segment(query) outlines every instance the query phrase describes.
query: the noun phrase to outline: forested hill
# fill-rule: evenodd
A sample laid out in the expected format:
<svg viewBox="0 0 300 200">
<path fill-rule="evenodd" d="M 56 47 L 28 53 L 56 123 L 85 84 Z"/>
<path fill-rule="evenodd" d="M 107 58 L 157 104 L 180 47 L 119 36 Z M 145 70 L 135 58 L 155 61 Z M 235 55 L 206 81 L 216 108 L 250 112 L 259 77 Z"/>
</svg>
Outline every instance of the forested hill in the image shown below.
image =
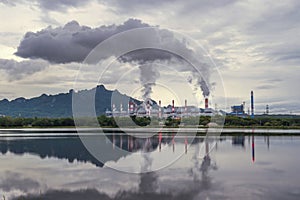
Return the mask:
<svg viewBox="0 0 300 200">
<path fill-rule="evenodd" d="M 11 101 L 9 101 L 6 99 L 0 101 L 0 115 L 10 116 L 15 117 L 53 117 L 57 118 L 64 117 L 72 117 L 72 96 L 73 90 L 71 90 L 67 93 L 62 93 L 54 95 L 50 95 L 42 94 L 41 96 L 29 99 L 26 99 L 22 97 Z M 107 90 L 103 85 L 100 85 L 95 88 L 88 90 L 81 90 L 75 94 L 83 97 L 91 93 L 95 93 L 96 89 L 95 102 L 96 114 L 99 115 L 104 114 L 107 108 L 111 109 L 111 98 L 117 96 L 118 102 L 116 102 L 116 107 L 119 108 L 121 102 L 123 105 L 123 109 L 126 110 L 128 105 L 128 98 L 132 99 L 131 98 L 116 91 Z M 139 102 L 137 100 L 133 99 L 135 102 Z"/>
</svg>

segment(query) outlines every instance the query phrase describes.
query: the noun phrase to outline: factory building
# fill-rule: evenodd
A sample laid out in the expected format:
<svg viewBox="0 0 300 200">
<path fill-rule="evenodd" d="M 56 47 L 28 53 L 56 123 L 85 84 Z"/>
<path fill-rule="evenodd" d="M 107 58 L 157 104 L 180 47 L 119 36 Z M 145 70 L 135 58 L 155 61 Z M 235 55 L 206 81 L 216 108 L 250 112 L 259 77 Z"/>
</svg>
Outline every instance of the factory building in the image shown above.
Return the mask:
<svg viewBox="0 0 300 200">
<path fill-rule="evenodd" d="M 241 105 L 237 105 L 231 106 L 231 112 L 226 114 L 231 115 L 242 117 L 252 116 L 250 117 L 253 118 L 254 118 L 254 93 L 255 92 L 251 91 L 250 96 L 251 113 L 250 114 L 250 110 L 248 110 L 248 114 L 246 114 L 245 109 L 245 103 L 244 101 Z M 268 110 L 268 105 L 267 108 Z"/>
<path fill-rule="evenodd" d="M 229 113 L 230 115 L 243 116 L 245 115 L 244 106 L 244 104 L 240 104 L 242 105 L 237 105 L 231 106 L 231 113 Z"/>
<path fill-rule="evenodd" d="M 157 106 L 157 104 L 149 103 L 149 101 L 145 101 L 147 102 L 142 104 L 138 105 L 135 103 L 130 101 L 128 104 L 128 110 L 126 111 L 122 110 L 122 105 L 121 103 L 120 110 L 117 110 L 115 104 L 112 105 L 112 110 L 106 110 L 106 116 L 110 117 L 113 116 L 124 116 L 155 117 L 162 118 L 175 117 L 173 118 L 180 117 L 205 116 L 212 116 L 216 114 L 222 114 L 209 107 L 209 103 L 208 98 L 205 98 L 205 108 L 198 108 L 195 106 L 191 106 L 187 104 L 187 100 L 185 100 L 185 102 L 184 106 L 175 106 L 175 101 L 173 100 L 171 101 L 171 105 L 164 107 L 161 106 L 161 102 L 160 100 Z"/>
</svg>

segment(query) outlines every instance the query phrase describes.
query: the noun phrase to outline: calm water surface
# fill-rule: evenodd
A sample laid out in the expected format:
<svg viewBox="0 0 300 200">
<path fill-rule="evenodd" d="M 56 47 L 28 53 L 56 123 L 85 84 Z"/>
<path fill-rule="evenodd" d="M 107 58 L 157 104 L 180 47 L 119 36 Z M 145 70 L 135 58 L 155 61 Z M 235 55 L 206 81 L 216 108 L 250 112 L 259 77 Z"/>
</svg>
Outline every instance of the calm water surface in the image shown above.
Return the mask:
<svg viewBox="0 0 300 200">
<path fill-rule="evenodd" d="M 11 199 L 123 199 L 257 199 L 300 199 L 300 136 L 228 136 L 218 138 L 214 141 L 199 137 L 192 140 L 184 137 L 173 139 L 172 135 L 164 135 L 153 137 L 149 139 L 140 139 L 129 136 L 111 135 L 102 138 L 102 150 L 109 152 L 112 156 L 99 161 L 90 154 L 83 145 L 78 137 L 0 137 L 0 198 Z M 151 169 L 160 168 L 163 162 L 163 169 L 148 173 L 137 174 L 120 172 L 119 170 L 138 172 L 144 168 Z M 112 153 L 120 147 L 128 152 L 121 155 Z M 149 152 L 147 157 L 143 156 L 145 151 Z"/>
</svg>

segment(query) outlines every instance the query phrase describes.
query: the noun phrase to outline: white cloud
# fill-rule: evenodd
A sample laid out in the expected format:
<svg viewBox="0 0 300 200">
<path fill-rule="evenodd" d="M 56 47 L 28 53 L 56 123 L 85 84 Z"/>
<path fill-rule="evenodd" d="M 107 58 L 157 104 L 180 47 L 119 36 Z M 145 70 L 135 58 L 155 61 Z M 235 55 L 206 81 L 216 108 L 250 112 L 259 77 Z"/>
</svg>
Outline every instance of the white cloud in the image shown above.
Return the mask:
<svg viewBox="0 0 300 200">
<path fill-rule="evenodd" d="M 7 76 L 9 81 L 14 81 L 25 78 L 28 78 L 33 74 L 43 70 L 49 66 L 49 64 L 47 61 L 39 60 L 30 60 L 18 62 L 14 60 L 0 59 L 0 71 L 4 72 Z"/>
</svg>

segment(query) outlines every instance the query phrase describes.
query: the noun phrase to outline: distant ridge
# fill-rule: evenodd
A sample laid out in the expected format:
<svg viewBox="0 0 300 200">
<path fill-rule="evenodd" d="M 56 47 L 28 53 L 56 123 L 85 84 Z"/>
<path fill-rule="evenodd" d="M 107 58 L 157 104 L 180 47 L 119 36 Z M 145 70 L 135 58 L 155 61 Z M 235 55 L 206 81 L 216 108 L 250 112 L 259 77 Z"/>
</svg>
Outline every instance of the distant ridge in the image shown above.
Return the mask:
<svg viewBox="0 0 300 200">
<path fill-rule="evenodd" d="M 62 93 L 54 95 L 50 95 L 42 94 L 41 96 L 28 99 L 21 97 L 11 101 L 4 99 L 0 101 L 0 115 L 15 117 L 47 117 L 51 118 L 72 117 L 72 96 L 73 90 L 70 89 L 68 93 Z M 102 85 L 98 85 L 98 86 L 89 90 L 83 90 L 76 92 L 77 95 L 84 96 L 96 91 L 95 99 L 95 103 L 96 113 L 98 116 L 104 114 L 106 110 L 111 108 L 111 101 L 112 95 L 118 96 L 119 103 L 115 105 L 118 110 L 122 102 L 124 110 L 128 109 L 128 99 L 134 100 L 137 104 L 141 102 L 137 100 L 120 93 L 116 90 L 114 91 L 108 90 Z"/>
</svg>

